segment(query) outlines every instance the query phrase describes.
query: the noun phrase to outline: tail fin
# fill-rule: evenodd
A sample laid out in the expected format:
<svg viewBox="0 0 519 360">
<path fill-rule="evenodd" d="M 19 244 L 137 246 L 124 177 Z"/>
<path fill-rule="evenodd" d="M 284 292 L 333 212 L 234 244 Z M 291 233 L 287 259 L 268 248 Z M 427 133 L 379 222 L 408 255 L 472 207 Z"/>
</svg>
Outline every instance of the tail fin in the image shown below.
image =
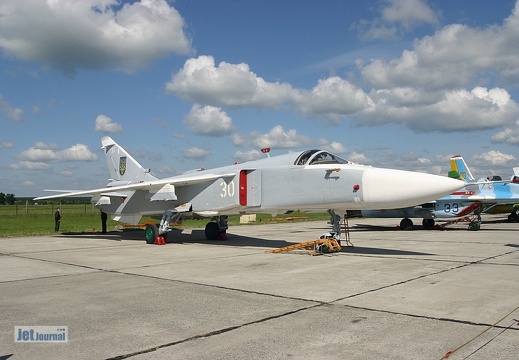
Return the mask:
<svg viewBox="0 0 519 360">
<path fill-rule="evenodd" d="M 101 139 L 102 149 L 104 151 L 110 175 L 110 182 L 109 186 L 123 185 L 145 181 L 157 180 L 157 178 L 150 174 L 150 170 L 142 167 L 138 162 L 110 137 L 106 136 Z"/>
<path fill-rule="evenodd" d="M 459 173 L 459 178 L 467 182 L 475 181 L 475 179 L 469 169 L 464 160 L 462 156 L 458 155 L 455 156 L 453 156 L 450 160 L 451 170 L 449 174 L 450 177 L 452 172 L 457 172 L 458 175 Z"/>
</svg>

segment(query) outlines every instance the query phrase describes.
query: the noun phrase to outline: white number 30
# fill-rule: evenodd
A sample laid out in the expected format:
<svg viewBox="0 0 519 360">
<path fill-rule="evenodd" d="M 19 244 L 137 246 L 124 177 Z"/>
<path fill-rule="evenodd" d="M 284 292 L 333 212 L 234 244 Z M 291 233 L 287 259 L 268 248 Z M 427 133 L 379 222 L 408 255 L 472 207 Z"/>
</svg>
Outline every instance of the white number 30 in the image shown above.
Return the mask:
<svg viewBox="0 0 519 360">
<path fill-rule="evenodd" d="M 234 197 L 235 192 L 235 188 L 234 181 L 232 181 L 228 184 L 224 181 L 223 180 L 220 184 L 221 190 L 220 196 L 223 198 L 228 197 Z"/>
</svg>

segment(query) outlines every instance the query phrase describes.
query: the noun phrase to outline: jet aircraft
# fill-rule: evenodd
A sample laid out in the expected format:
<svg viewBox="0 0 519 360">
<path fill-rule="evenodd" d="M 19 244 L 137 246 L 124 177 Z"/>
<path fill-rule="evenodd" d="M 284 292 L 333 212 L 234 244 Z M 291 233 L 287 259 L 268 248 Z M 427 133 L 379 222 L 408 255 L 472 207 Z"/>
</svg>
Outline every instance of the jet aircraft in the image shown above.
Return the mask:
<svg viewBox="0 0 519 360">
<path fill-rule="evenodd" d="M 434 201 L 415 206 L 403 208 L 386 210 L 364 210 L 360 212 L 363 217 L 382 218 L 403 218 L 400 223 L 400 229 L 409 230 L 414 226 L 411 218 L 422 218 L 422 224 L 424 228 L 429 229 L 435 227 L 435 218 L 461 218 L 471 214 L 478 214 L 478 220 L 469 224 L 469 229 L 478 230 L 480 226 L 480 213 L 494 213 L 506 205 L 506 209 L 510 209 L 509 221 L 514 221 L 518 216 L 515 210 L 519 201 L 519 168 L 514 168 L 515 176 L 509 181 L 496 177 L 476 180 L 462 157 L 458 155 L 450 158 L 451 169 L 449 176 L 459 177 L 466 182 L 465 186 L 461 189 Z"/>
<path fill-rule="evenodd" d="M 198 169 L 179 175 L 162 179 L 155 177 L 150 170 L 143 167 L 128 153 L 110 137 L 103 137 L 101 141 L 111 177 L 106 187 L 91 190 L 63 192 L 59 194 L 39 197 L 34 200 L 93 195 L 90 201 L 117 221 L 136 225 L 144 215 L 162 219 L 158 225 L 152 224 L 146 227 L 145 235 L 147 243 L 153 243 L 158 236 L 166 237 L 172 222 L 179 223 L 183 217 L 196 215 L 211 218 L 205 229 L 207 239 L 225 238 L 228 215 L 259 213 L 277 214 L 295 210 L 304 211 L 328 211 L 332 217 L 331 222 L 335 236 L 340 240 L 341 216 L 337 213 L 352 210 L 408 207 L 433 200 L 459 189 L 465 185 L 463 181 L 441 176 L 415 172 L 381 168 L 355 164 L 329 152 L 321 150 L 310 150 L 277 156 L 268 156 L 263 159 L 206 170 Z"/>
</svg>

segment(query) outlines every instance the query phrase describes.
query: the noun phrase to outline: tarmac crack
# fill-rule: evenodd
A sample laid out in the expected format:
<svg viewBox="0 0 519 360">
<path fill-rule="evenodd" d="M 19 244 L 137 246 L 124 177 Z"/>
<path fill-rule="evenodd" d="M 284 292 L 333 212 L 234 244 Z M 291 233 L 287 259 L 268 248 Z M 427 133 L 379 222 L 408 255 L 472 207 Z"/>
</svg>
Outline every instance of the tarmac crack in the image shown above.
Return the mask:
<svg viewBox="0 0 519 360">
<path fill-rule="evenodd" d="M 448 322 L 459 324 L 469 325 L 474 326 L 486 326 L 484 327 L 492 326 L 496 328 L 503 329 L 509 329 L 519 331 L 519 328 L 512 328 L 509 326 L 499 326 L 487 323 L 481 323 L 465 320 L 437 317 L 421 315 L 412 314 L 408 313 L 397 312 L 386 310 L 369 308 L 350 305 L 342 305 L 342 306 L 354 309 L 362 310 L 380 313 L 388 313 L 386 314 L 405 316 L 415 318 Z"/>
<path fill-rule="evenodd" d="M 476 326 L 490 326 L 490 324 L 480 323 L 470 321 L 445 318 L 440 318 L 406 313 L 396 312 L 380 309 L 376 309 L 337 304 L 338 301 L 344 300 L 370 293 L 404 284 L 417 280 L 444 273 L 474 265 L 496 265 L 483 262 L 518 252 L 519 248 L 499 254 L 490 256 L 473 261 L 460 264 L 460 265 L 418 276 L 391 284 L 333 300 L 324 302 L 315 300 L 298 298 L 247 290 L 194 282 L 133 273 L 126 271 L 110 269 L 104 269 L 90 266 L 59 261 L 34 258 L 29 256 L 16 254 L 3 254 L 3 255 L 39 261 L 43 262 L 60 264 L 93 270 L 110 273 L 125 275 L 142 277 L 164 281 L 183 283 L 216 288 L 224 290 L 255 294 L 266 296 L 307 302 L 312 304 L 278 314 L 262 318 L 236 325 L 225 327 L 179 340 L 169 342 L 137 351 L 108 358 L 106 360 L 124 359 L 143 354 L 150 353 L 166 348 L 189 342 L 220 335 L 249 326 L 263 323 L 288 316 L 308 310 L 324 306 L 341 306 L 375 312 L 426 319 Z M 69 274 L 65 275 L 57 275 L 56 277 L 63 276 L 78 275 L 76 274 Z"/>
<path fill-rule="evenodd" d="M 473 265 L 490 265 L 515 266 L 515 264 L 505 264 L 483 263 L 483 262 L 498 258 L 507 255 L 518 252 L 519 250 L 514 250 L 491 256 L 450 268 L 423 275 L 374 289 L 369 290 L 337 299 L 329 302 L 330 305 L 337 303 L 339 301 L 348 299 L 362 295 L 408 283 L 416 280 L 448 272 Z M 416 318 L 434 320 L 476 326 L 492 326 L 492 324 L 484 323 L 480 323 L 464 320 L 426 316 L 400 312 L 396 312 L 387 310 L 369 308 L 350 305 L 341 305 L 350 308 L 382 313 L 386 313 L 396 315 L 412 317 Z M 494 327 L 502 329 L 507 329 L 511 327 L 507 326 L 494 326 Z M 519 328 L 513 328 L 513 330 L 519 330 Z"/>
<path fill-rule="evenodd" d="M 519 250 L 512 250 L 501 254 L 495 255 L 469 262 L 465 262 L 460 265 L 430 273 L 419 276 L 376 288 L 357 293 L 358 294 L 349 295 L 332 301 L 331 303 L 340 301 L 366 294 L 378 291 L 407 283 L 428 277 L 460 269 L 466 267 L 474 265 L 488 265 L 486 264 L 482 264 L 483 262 L 503 256 L 511 254 L 519 251 Z M 490 265 L 497 265 L 491 263 Z M 506 264 L 502 266 L 509 266 Z M 442 261 L 440 260 L 433 260 L 436 261 Z M 424 259 L 427 261 L 429 259 Z"/>
<path fill-rule="evenodd" d="M 197 335 L 180 340 L 163 344 L 146 349 L 126 354 L 120 355 L 113 357 L 107 358 L 104 360 L 117 360 L 126 359 L 135 356 L 153 352 L 161 349 L 201 339 L 219 335 L 245 327 L 252 325 L 259 324 L 272 320 L 280 318 L 301 312 L 310 309 L 318 307 L 325 305 L 325 303 L 321 303 L 306 307 L 305 307 L 275 315 L 252 321 L 238 325 L 228 327 L 216 330 L 203 334 Z"/>
</svg>

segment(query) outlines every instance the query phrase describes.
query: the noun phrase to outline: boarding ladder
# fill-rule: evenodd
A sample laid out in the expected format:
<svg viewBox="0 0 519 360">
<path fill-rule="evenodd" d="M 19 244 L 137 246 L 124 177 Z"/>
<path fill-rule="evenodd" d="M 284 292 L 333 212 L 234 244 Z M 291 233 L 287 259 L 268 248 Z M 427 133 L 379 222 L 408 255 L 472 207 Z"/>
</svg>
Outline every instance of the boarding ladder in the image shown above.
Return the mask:
<svg viewBox="0 0 519 360">
<path fill-rule="evenodd" d="M 275 253 L 279 253 L 286 252 L 294 250 L 307 250 L 310 255 L 321 255 L 324 253 L 340 252 L 341 247 L 336 239 L 332 237 L 326 237 L 320 239 L 301 243 L 288 246 L 276 249 L 267 250 L 266 252 Z"/>
</svg>

